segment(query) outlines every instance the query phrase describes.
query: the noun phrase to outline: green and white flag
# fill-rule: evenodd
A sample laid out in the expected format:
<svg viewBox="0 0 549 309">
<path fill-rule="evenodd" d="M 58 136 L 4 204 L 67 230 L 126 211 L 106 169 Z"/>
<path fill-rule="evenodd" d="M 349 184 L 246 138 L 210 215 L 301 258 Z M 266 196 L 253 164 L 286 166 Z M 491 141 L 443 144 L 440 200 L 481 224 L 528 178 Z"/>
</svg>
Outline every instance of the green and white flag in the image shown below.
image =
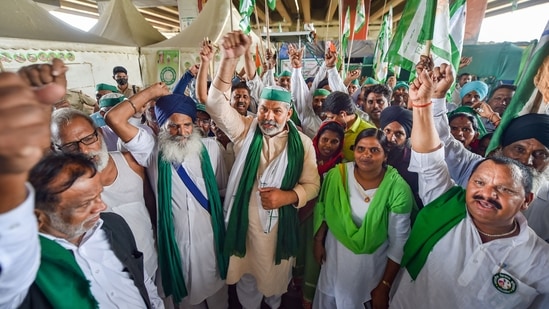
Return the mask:
<svg viewBox="0 0 549 309">
<path fill-rule="evenodd" d="M 523 71 L 516 81 L 517 89 L 504 113 L 500 124 L 496 130 L 488 148 L 487 153 L 497 148 L 501 137 L 502 133 L 511 121 L 517 116 L 529 113 L 535 102 L 537 100 L 547 103 L 548 99 L 544 99 L 542 96 L 549 97 L 549 90 L 545 87 L 540 89 L 536 86 L 535 77 L 543 68 L 549 66 L 549 20 L 539 41 L 533 51 L 531 57 L 527 62 Z"/>
<path fill-rule="evenodd" d="M 239 12 L 242 18 L 239 25 L 242 30 L 245 34 L 248 34 L 251 30 L 251 26 L 250 17 L 254 10 L 255 2 L 255 0 L 240 0 L 239 8 Z"/>
<path fill-rule="evenodd" d="M 378 36 L 374 52 L 373 67 L 373 71 L 374 79 L 379 81 L 384 82 L 387 76 L 389 63 L 386 61 L 386 57 L 389 46 L 391 33 L 390 32 L 390 28 L 388 20 L 388 15 L 384 15 L 381 30 Z"/>
<path fill-rule="evenodd" d="M 348 5 L 347 10 L 345 16 L 343 28 L 342 39 L 342 47 L 341 54 L 345 57 L 347 50 L 348 41 L 350 34 L 350 8 Z"/>
<path fill-rule="evenodd" d="M 403 13 L 388 51 L 387 60 L 391 64 L 399 66 L 411 72 L 412 77 L 415 70 L 415 65 L 419 62 L 421 54 L 424 53 L 427 41 L 431 41 L 431 52 L 435 65 L 437 66 L 443 63 L 452 63 L 452 50 L 450 40 L 450 17 L 449 2 L 445 0 L 409 0 L 406 3 Z"/>
<path fill-rule="evenodd" d="M 466 16 L 466 0 L 455 0 L 452 4 L 450 8 L 450 19 L 449 23 L 450 29 L 451 57 L 451 64 L 453 69 L 454 75 L 457 75 L 463 47 L 464 36 L 465 32 Z"/>
<path fill-rule="evenodd" d="M 355 19 L 354 30 L 355 33 L 360 31 L 365 25 L 366 21 L 366 15 L 364 3 L 364 0 L 358 0 L 357 4 L 356 13 Z"/>
<path fill-rule="evenodd" d="M 270 9 L 271 10 L 275 10 L 276 6 L 276 0 L 267 0 L 267 4 Z"/>
</svg>

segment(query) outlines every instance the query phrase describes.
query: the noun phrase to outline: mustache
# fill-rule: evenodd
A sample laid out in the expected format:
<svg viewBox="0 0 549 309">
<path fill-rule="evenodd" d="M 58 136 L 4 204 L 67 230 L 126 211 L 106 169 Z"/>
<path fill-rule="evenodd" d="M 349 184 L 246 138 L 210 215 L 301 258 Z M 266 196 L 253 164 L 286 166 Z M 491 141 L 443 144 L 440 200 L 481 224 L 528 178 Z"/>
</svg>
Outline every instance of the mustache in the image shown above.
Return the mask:
<svg viewBox="0 0 549 309">
<path fill-rule="evenodd" d="M 268 125 L 275 126 L 277 129 L 279 126 L 277 122 L 272 120 L 264 120 L 259 123 L 262 125 Z"/>
<path fill-rule="evenodd" d="M 497 201 L 491 198 L 489 198 L 487 199 L 480 195 L 477 194 L 472 197 L 476 200 L 480 200 L 485 201 L 493 205 L 496 209 L 501 210 L 502 208 L 501 204 Z"/>
</svg>

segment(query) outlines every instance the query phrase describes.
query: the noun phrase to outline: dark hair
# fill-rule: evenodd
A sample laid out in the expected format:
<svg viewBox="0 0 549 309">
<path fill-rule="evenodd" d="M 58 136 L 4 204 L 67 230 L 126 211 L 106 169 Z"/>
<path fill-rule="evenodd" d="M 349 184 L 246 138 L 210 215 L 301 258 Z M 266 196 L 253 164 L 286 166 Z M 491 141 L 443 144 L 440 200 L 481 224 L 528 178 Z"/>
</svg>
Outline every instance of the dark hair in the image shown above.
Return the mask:
<svg viewBox="0 0 549 309">
<path fill-rule="evenodd" d="M 239 82 L 234 84 L 233 84 L 231 88 L 231 92 L 232 92 L 237 89 L 244 89 L 248 91 L 249 94 L 250 92 L 250 90 L 246 83 L 247 82 Z"/>
<path fill-rule="evenodd" d="M 318 131 L 316 135 L 316 136 L 320 137 L 325 131 L 330 131 L 335 132 L 338 136 L 339 138 L 341 143 L 343 144 L 344 136 L 344 130 L 343 126 L 339 123 L 335 121 L 330 121 L 323 125 L 321 125 L 321 127 Z"/>
<path fill-rule="evenodd" d="M 364 87 L 364 99 L 366 100 L 369 94 L 372 93 L 384 95 L 382 96 L 386 98 L 388 104 L 391 100 L 392 95 L 392 91 L 388 86 L 381 84 L 376 84 L 368 87 Z"/>
<path fill-rule="evenodd" d="M 474 167 L 469 177 L 469 181 L 472 176 L 481 164 L 489 160 L 493 162 L 498 165 L 503 165 L 507 166 L 511 168 L 515 166 L 519 169 L 521 178 L 521 183 L 524 189 L 525 193 L 529 193 L 532 192 L 533 186 L 533 175 L 530 169 L 520 162 L 511 158 L 499 155 L 495 155 L 497 156 L 492 156 L 484 159 L 478 162 Z M 515 178 L 515 175 L 512 176 Z"/>
<path fill-rule="evenodd" d="M 338 91 L 332 91 L 326 98 L 322 106 L 322 112 L 329 112 L 334 114 L 338 114 L 342 111 L 344 111 L 348 114 L 354 114 L 356 110 L 355 104 L 353 101 L 352 97 L 348 94 L 344 92 Z"/>
<path fill-rule="evenodd" d="M 320 81 L 317 87 L 317 89 L 325 88 L 323 87 L 328 85 L 329 87 L 329 83 L 328 78 L 324 78 L 324 79 Z"/>
<path fill-rule="evenodd" d="M 458 117 L 466 117 L 472 124 L 473 128 L 477 133 L 479 126 L 477 120 L 475 117 L 468 113 L 460 112 L 456 112 L 458 113 L 454 113 L 448 117 L 448 124 L 450 124 L 452 120 L 453 120 Z"/>
<path fill-rule="evenodd" d="M 464 76 L 469 75 L 471 76 L 472 74 L 466 72 L 459 74 L 459 75 L 457 79 L 458 81 Z"/>
<path fill-rule="evenodd" d="M 389 151 L 388 142 L 385 134 L 382 130 L 375 128 L 369 128 L 361 131 L 357 136 L 355 140 L 355 142 L 353 146 L 353 151 L 357 143 L 361 140 L 365 138 L 371 137 L 375 137 L 379 142 L 386 156 L 388 155 Z M 382 166 L 386 167 L 387 163 L 385 161 Z"/>
<path fill-rule="evenodd" d="M 501 84 L 493 89 L 491 93 L 489 98 L 493 98 L 492 97 L 497 90 L 502 89 L 507 89 L 512 91 L 516 91 L 516 85 L 508 84 Z"/>
<path fill-rule="evenodd" d="M 59 201 L 59 194 L 69 189 L 75 183 L 77 179 L 89 173 L 90 173 L 92 178 L 97 173 L 96 164 L 85 155 L 77 153 L 50 152 L 43 157 L 32 169 L 29 174 L 29 181 L 35 189 L 35 208 L 50 212 L 54 212 Z M 64 181 L 53 185 L 51 184 L 60 178 Z"/>
</svg>

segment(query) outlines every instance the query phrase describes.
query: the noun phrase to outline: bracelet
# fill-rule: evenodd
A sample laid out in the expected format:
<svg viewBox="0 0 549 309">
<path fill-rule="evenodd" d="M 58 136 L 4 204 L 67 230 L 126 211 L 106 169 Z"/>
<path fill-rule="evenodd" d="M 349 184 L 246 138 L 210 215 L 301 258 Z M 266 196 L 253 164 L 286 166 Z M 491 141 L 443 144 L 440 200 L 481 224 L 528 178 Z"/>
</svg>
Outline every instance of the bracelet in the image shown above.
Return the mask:
<svg viewBox="0 0 549 309">
<path fill-rule="evenodd" d="M 497 121 L 501 121 L 501 119 L 492 120 L 492 117 L 496 115 L 497 116 L 499 116 L 499 114 L 495 112 L 494 112 L 489 116 L 488 120 L 494 123 L 499 122 Z"/>
<path fill-rule="evenodd" d="M 218 80 L 225 84 L 231 85 L 231 83 L 227 82 L 220 78 L 222 77 L 219 76 L 216 78 L 220 79 Z"/>
<path fill-rule="evenodd" d="M 432 101 L 429 102 L 424 104 L 416 104 L 412 103 L 412 105 L 411 103 L 412 107 L 421 108 L 426 107 L 432 104 Z"/>
<path fill-rule="evenodd" d="M 381 280 L 383 281 L 381 283 L 389 288 L 391 288 L 391 284 L 385 280 Z"/>
<path fill-rule="evenodd" d="M 129 103 L 133 109 L 134 110 L 134 114 L 137 114 L 137 110 L 135 105 L 134 104 L 130 99 L 126 99 L 127 103 L 128 101 Z"/>
</svg>

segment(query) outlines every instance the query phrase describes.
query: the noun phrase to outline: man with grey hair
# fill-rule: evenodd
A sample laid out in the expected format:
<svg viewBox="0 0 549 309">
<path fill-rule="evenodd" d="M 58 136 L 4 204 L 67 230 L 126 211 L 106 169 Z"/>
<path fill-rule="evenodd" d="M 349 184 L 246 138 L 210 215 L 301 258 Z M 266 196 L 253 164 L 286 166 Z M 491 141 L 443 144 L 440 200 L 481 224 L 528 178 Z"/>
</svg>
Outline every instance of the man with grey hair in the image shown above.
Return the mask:
<svg viewBox="0 0 549 309">
<path fill-rule="evenodd" d="M 106 114 L 106 122 L 122 140 L 124 146 L 141 165 L 147 167 L 147 172 L 157 199 L 158 217 L 158 245 L 160 274 L 162 281 L 161 285 L 165 296 L 170 298 L 167 302 L 183 308 L 226 308 L 228 304 L 228 289 L 224 281 L 227 261 L 221 252 L 225 234 L 221 197 L 227 183 L 224 163 L 219 146 L 213 139 L 202 139 L 198 130 L 195 126 L 196 114 L 196 104 L 190 97 L 177 94 L 170 94 L 164 83 L 156 83 L 115 107 Z M 131 124 L 128 120 L 138 111 L 145 109 L 149 101 L 156 98 L 155 112 L 160 130 L 157 137 L 143 128 Z"/>
<path fill-rule="evenodd" d="M 89 116 L 80 111 L 72 109 L 61 109 L 53 112 L 51 126 L 52 147 L 54 151 L 69 153 L 83 153 L 96 164 L 104 190 L 101 195 L 107 207 L 107 211 L 113 212 L 122 216 L 130 227 L 134 235 L 139 249 L 144 255 L 144 262 L 146 273 L 154 279 L 158 265 L 153 229 L 149 213 L 146 206 L 144 196 L 144 184 L 145 172 L 143 166 L 139 165 L 130 153 L 114 151 L 109 152 L 101 129 L 96 127 Z"/>
<path fill-rule="evenodd" d="M 229 105 L 231 85 L 225 81 L 230 80 L 239 58 L 250 48 L 251 39 L 240 31 L 227 33 L 223 40 L 223 52 L 220 68 L 212 84 L 206 105 L 207 110 L 218 127 L 222 129 L 234 143 L 236 157 L 229 180 L 225 201 L 227 236 L 224 249 L 226 255 L 230 256 L 227 284 L 236 284 L 238 297 L 244 308 L 259 308 L 264 297 L 267 304 L 273 308 L 278 308 L 281 303 L 281 295 L 286 292 L 291 276 L 292 267 L 298 248 L 298 227 L 297 208 L 302 207 L 319 193 L 319 178 L 316 168 L 315 151 L 309 138 L 299 131 L 290 119 L 292 112 L 290 105 L 292 95 L 286 89 L 277 86 L 265 87 L 260 96 L 257 118 L 241 115 Z M 209 57 L 213 52 L 211 47 L 204 43 L 200 57 Z"/>
</svg>

